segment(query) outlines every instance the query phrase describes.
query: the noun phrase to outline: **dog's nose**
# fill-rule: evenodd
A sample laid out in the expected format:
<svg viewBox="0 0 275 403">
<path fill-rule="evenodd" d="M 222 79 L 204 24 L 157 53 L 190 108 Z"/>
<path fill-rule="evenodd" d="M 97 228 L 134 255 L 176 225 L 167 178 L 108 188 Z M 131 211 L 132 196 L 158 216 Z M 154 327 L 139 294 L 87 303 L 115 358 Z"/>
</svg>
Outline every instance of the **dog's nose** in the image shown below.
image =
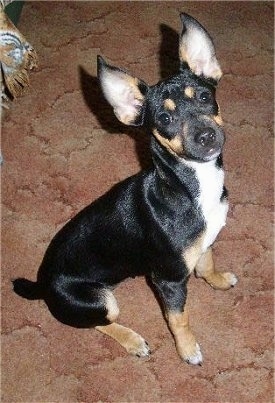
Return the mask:
<svg viewBox="0 0 275 403">
<path fill-rule="evenodd" d="M 209 127 L 203 129 L 195 135 L 195 141 L 203 146 L 212 146 L 216 139 L 216 135 L 214 129 L 213 129 Z"/>
</svg>

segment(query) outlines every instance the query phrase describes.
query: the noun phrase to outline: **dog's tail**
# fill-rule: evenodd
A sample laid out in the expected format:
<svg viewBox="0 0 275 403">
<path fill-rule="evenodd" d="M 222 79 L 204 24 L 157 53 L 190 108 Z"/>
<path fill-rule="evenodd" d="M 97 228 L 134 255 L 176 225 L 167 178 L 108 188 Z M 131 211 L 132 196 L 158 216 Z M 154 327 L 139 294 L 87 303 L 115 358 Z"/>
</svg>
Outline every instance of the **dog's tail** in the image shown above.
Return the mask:
<svg viewBox="0 0 275 403">
<path fill-rule="evenodd" d="M 13 281 L 13 288 L 15 293 L 22 297 L 30 300 L 43 299 L 44 297 L 44 287 L 42 287 L 40 283 L 31 281 L 23 278 L 19 278 L 14 280 Z"/>
</svg>

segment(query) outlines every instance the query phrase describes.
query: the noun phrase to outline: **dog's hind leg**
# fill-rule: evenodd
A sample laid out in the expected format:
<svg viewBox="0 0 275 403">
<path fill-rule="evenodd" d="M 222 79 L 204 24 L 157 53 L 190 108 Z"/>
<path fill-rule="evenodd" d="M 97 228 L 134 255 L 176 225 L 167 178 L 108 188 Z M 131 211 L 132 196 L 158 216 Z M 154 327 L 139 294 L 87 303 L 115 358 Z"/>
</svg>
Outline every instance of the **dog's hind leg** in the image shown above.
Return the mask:
<svg viewBox="0 0 275 403">
<path fill-rule="evenodd" d="M 226 290 L 234 286 L 238 282 L 237 277 L 233 273 L 229 272 L 223 272 L 225 273 L 215 271 L 211 248 L 208 249 L 200 258 L 196 266 L 196 276 L 203 279 L 215 289 Z"/>
<path fill-rule="evenodd" d="M 52 314 L 61 322 L 74 327 L 93 327 L 97 330 L 113 338 L 126 349 L 129 353 L 139 356 L 148 356 L 150 352 L 148 345 L 144 339 L 132 330 L 118 324 L 114 323 L 119 314 L 119 308 L 115 297 L 110 288 L 103 284 L 90 281 L 86 279 L 74 278 L 67 276 L 60 276 L 49 288 L 45 296 L 45 300 Z"/>
<path fill-rule="evenodd" d="M 61 322 L 74 327 L 83 328 L 94 327 L 98 325 L 107 325 L 114 321 L 119 316 L 119 309 L 115 298 L 110 288 L 101 283 L 89 281 L 90 280 L 66 276 L 60 276 L 48 286 L 44 296 L 45 301 L 54 317 Z"/>
<path fill-rule="evenodd" d="M 144 357 L 149 356 L 150 350 L 147 342 L 138 334 L 132 330 L 116 323 L 112 323 L 105 326 L 96 326 L 95 328 L 99 331 L 111 337 L 118 342 L 121 346 L 125 348 L 128 353 L 140 357 Z"/>
</svg>

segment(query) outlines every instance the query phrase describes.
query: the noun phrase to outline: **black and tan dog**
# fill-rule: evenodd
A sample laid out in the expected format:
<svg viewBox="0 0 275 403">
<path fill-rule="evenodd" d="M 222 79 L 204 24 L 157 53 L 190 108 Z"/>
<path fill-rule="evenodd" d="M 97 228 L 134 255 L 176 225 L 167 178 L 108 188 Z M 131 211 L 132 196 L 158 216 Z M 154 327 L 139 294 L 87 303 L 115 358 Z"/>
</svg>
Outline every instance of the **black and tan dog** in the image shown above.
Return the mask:
<svg viewBox="0 0 275 403">
<path fill-rule="evenodd" d="M 78 327 L 93 327 L 118 341 L 129 353 L 146 357 L 150 352 L 148 345 L 142 337 L 133 331 L 115 323 L 120 311 L 112 291 L 114 286 L 128 277 L 146 275 L 151 279 L 163 302 L 166 319 L 175 339 L 177 350 L 181 358 L 192 364 L 201 364 L 202 356 L 199 346 L 189 327 L 188 314 L 185 308 L 188 278 L 194 270 L 214 288 L 225 290 L 235 285 L 237 280 L 233 273 L 216 273 L 212 259 L 211 246 L 225 222 L 228 208 L 221 154 L 224 142 L 224 136 L 219 108 L 215 99 L 215 89 L 222 73 L 216 58 L 213 42 L 203 27 L 189 15 L 181 14 L 183 28 L 179 46 L 180 68 L 178 74 L 149 87 L 143 82 L 122 70 L 105 63 L 102 58 L 98 57 L 98 75 L 105 97 L 112 106 L 118 119 L 127 125 L 144 125 L 151 135 L 152 168 L 127 179 L 117 185 L 106 194 L 81 211 L 58 232 L 48 247 L 38 273 L 37 283 L 22 278 L 14 281 L 14 291 L 27 299 L 44 299 L 53 315 L 63 323 Z"/>
</svg>

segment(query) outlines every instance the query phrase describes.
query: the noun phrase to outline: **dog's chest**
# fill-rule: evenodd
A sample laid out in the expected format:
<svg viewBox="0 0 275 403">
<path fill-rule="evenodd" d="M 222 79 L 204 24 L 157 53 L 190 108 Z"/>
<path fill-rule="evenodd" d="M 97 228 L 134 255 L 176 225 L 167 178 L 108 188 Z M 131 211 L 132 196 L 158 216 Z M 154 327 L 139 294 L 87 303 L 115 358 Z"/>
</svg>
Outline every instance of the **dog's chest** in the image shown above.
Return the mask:
<svg viewBox="0 0 275 403">
<path fill-rule="evenodd" d="M 191 163 L 199 183 L 199 194 L 197 198 L 197 202 L 202 212 L 206 225 L 205 234 L 202 247 L 203 252 L 214 242 L 221 229 L 225 224 L 228 210 L 228 204 L 227 199 L 221 200 L 221 196 L 223 191 L 224 179 L 224 171 L 216 166 L 214 161 L 210 161 L 205 163 Z"/>
</svg>

